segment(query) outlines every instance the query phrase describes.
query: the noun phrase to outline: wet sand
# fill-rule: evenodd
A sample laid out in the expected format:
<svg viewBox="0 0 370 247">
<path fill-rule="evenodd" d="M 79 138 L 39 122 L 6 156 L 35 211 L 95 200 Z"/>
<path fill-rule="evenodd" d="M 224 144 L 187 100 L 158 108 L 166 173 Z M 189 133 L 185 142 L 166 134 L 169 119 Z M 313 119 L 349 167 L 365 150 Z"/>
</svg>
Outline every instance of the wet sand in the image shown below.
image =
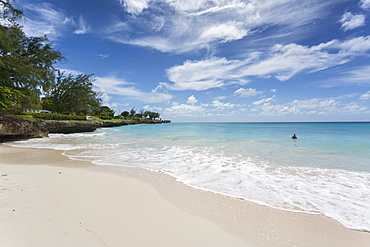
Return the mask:
<svg viewBox="0 0 370 247">
<path fill-rule="evenodd" d="M 93 165 L 87 162 L 69 160 L 61 151 L 7 147 L 0 144 L 0 245 L 12 247 L 35 246 L 193 246 L 343 246 L 370 247 L 370 233 L 350 230 L 335 221 L 320 215 L 313 215 L 281 211 L 249 202 L 195 189 L 178 182 L 166 174 L 152 172 L 141 169 L 123 168 Z"/>
</svg>

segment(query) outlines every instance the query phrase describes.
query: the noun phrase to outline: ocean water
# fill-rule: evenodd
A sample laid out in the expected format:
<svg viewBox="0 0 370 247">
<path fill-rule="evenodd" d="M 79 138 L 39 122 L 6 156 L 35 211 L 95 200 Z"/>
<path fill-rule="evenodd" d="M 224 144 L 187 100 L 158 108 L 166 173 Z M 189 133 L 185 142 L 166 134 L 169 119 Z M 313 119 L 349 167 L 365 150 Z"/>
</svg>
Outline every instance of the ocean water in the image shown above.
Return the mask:
<svg viewBox="0 0 370 247">
<path fill-rule="evenodd" d="M 138 167 L 171 175 L 179 181 L 196 188 L 250 201 L 284 210 L 314 214 L 321 214 L 336 220 L 348 228 L 363 231 L 370 231 L 370 123 L 173 123 L 160 125 L 136 125 L 111 128 L 103 128 L 91 133 L 69 134 L 51 134 L 49 138 L 27 140 L 8 143 L 5 145 L 64 150 L 64 154 L 72 159 L 90 161 L 98 165 L 104 165 Z M 297 134 L 298 139 L 291 139 L 292 134 Z"/>
</svg>

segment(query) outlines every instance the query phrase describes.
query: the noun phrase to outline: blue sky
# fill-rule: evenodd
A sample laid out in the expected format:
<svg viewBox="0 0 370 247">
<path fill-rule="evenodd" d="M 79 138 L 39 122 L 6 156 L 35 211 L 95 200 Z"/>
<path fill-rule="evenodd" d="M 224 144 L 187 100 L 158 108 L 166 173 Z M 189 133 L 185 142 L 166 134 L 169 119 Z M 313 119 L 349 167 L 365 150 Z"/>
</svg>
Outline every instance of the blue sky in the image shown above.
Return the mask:
<svg viewBox="0 0 370 247">
<path fill-rule="evenodd" d="M 22 23 L 28 36 L 42 36 L 46 34 L 57 49 L 68 59 L 57 67 L 70 73 L 94 74 L 96 90 L 103 92 L 104 103 L 118 113 L 133 108 L 159 112 L 162 118 L 178 122 L 187 121 L 365 121 L 370 119 L 370 0 L 166 0 L 18 0 L 15 6 L 24 11 L 26 19 Z"/>
</svg>

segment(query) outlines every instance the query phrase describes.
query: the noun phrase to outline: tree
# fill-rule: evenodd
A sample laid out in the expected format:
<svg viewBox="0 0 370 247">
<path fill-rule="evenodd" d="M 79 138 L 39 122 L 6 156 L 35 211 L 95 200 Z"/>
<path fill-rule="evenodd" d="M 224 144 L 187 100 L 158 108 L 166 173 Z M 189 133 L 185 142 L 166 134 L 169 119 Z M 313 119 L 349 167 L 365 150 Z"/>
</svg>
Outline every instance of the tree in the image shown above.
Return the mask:
<svg viewBox="0 0 370 247">
<path fill-rule="evenodd" d="M 105 119 L 110 119 L 114 118 L 114 115 L 115 111 L 111 109 L 107 106 L 101 106 L 99 109 L 99 110 L 98 114 L 100 118 Z"/>
<path fill-rule="evenodd" d="M 95 92 L 92 87 L 93 85 L 91 77 L 93 75 L 81 74 L 74 76 L 70 73 L 67 77 L 64 73 L 59 71 L 54 81 L 48 91 L 45 92 L 46 97 L 43 100 L 43 105 L 44 109 L 59 113 L 66 113 L 87 114 L 96 111 L 100 106 L 101 101 L 100 97 L 100 93 Z"/>
<path fill-rule="evenodd" d="M 21 10 L 16 9 L 11 5 L 9 0 L 0 0 L 0 18 L 5 20 L 8 22 L 13 23 L 15 19 L 22 17 L 23 14 Z"/>
<path fill-rule="evenodd" d="M 0 86 L 0 111 L 5 111 L 11 108 L 18 103 L 19 103 L 24 96 L 22 93 L 14 89 L 8 87 L 2 86 Z"/>
<path fill-rule="evenodd" d="M 135 116 L 136 112 L 135 107 L 133 107 L 130 111 L 130 115 L 129 116 L 131 117 Z"/>
<path fill-rule="evenodd" d="M 130 114 L 131 113 L 127 111 L 123 111 L 121 114 L 122 117 L 128 117 Z"/>
<path fill-rule="evenodd" d="M 145 118 L 149 118 L 148 117 L 150 113 L 150 111 L 144 111 L 143 113 L 143 117 Z"/>
<path fill-rule="evenodd" d="M 39 104 L 39 96 L 43 87 L 48 87 L 54 76 L 55 70 L 53 65 L 64 58 L 59 51 L 53 50 L 52 45 L 48 40 L 46 36 L 42 37 L 27 37 L 20 26 L 16 23 L 16 19 L 22 15 L 22 12 L 12 7 L 9 0 L 0 0 L 0 79 L 1 77 L 0 86 L 7 87 L 26 95 L 20 103 L 25 108 L 37 108 Z"/>
<path fill-rule="evenodd" d="M 155 121 L 155 119 L 160 117 L 160 114 L 155 112 L 151 112 L 149 113 L 149 117 L 152 121 L 154 119 Z"/>
</svg>

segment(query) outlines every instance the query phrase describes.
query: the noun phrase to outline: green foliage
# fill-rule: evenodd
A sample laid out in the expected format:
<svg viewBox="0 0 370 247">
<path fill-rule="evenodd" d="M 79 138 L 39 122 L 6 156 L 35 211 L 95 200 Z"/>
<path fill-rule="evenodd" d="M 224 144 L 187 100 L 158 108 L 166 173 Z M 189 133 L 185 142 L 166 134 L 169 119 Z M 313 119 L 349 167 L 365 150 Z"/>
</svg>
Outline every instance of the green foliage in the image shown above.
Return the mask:
<svg viewBox="0 0 370 247">
<path fill-rule="evenodd" d="M 23 94 L 19 91 L 9 87 L 4 86 L 0 86 L 0 111 L 5 111 L 9 109 L 14 107 L 14 105 L 15 105 L 21 101 L 21 100 L 25 95 Z"/>
<path fill-rule="evenodd" d="M 127 111 L 123 111 L 120 115 L 125 118 L 129 116 L 131 114 Z"/>
<path fill-rule="evenodd" d="M 0 78 L 2 78 L 1 86 L 7 86 L 15 89 L 21 91 L 29 98 L 34 98 L 21 103 L 24 108 L 32 108 L 34 109 L 38 107 L 34 102 L 38 102 L 38 98 L 40 94 L 40 89 L 47 87 L 52 79 L 54 72 L 53 64 L 62 59 L 60 52 L 53 50 L 46 37 L 34 37 L 30 38 L 26 37 L 22 30 L 16 25 L 11 27 L 1 26 L 0 24 Z"/>
<path fill-rule="evenodd" d="M 155 112 L 149 112 L 149 117 L 152 121 L 154 119 L 155 121 L 155 119 L 160 117 L 160 114 Z"/>
<path fill-rule="evenodd" d="M 77 120 L 82 121 L 86 120 L 86 118 L 85 116 L 81 116 L 69 115 L 63 114 L 45 113 L 35 113 L 31 115 L 35 118 L 47 120 Z"/>
<path fill-rule="evenodd" d="M 25 118 L 34 120 L 33 119 L 35 118 L 31 115 L 16 115 L 16 117 L 24 119 Z"/>
<path fill-rule="evenodd" d="M 98 115 L 101 119 L 108 120 L 113 119 L 114 117 L 114 115 L 115 111 L 111 109 L 107 106 L 102 106 L 98 108 L 97 108 L 96 112 L 94 114 Z"/>
<path fill-rule="evenodd" d="M 144 122 L 154 122 L 153 120 L 159 119 L 160 115 L 159 113 L 155 112 L 140 110 L 137 114 L 135 108 L 133 108 L 129 111 L 124 111 L 120 114 L 124 119 L 128 120 L 132 120 Z"/>
<path fill-rule="evenodd" d="M 135 107 L 133 107 L 130 111 L 130 115 L 128 116 L 133 117 L 134 117 L 136 113 Z"/>
<path fill-rule="evenodd" d="M 79 115 L 83 114 L 86 115 L 90 113 L 95 112 L 99 109 L 101 99 L 99 98 L 100 94 L 96 92 L 92 89 L 93 85 L 91 77 L 92 75 L 81 74 L 74 76 L 70 74 L 66 76 L 64 73 L 59 72 L 51 86 L 45 93 L 46 97 L 42 101 L 42 105 L 44 109 L 59 113 L 67 112 L 71 112 L 75 113 Z"/>
<path fill-rule="evenodd" d="M 23 12 L 19 10 L 14 8 L 10 3 L 10 0 L 0 0 L 0 5 L 2 9 L 2 10 L 0 13 L 0 18 L 11 22 L 18 18 L 22 17 Z"/>
<path fill-rule="evenodd" d="M 55 70 L 53 66 L 56 62 L 61 61 L 63 58 L 60 52 L 54 50 L 46 37 L 27 37 L 23 31 L 20 25 L 16 24 L 16 19 L 22 15 L 22 12 L 12 7 L 9 0 L 0 0 L 1 11 L 0 12 L 0 79 L 1 77 L 0 86 L 5 86 L 20 92 L 26 96 L 23 99 L 20 103 L 23 108 L 36 109 L 39 105 L 39 100 L 40 90 L 49 85 L 53 77 Z"/>
<path fill-rule="evenodd" d="M 111 120 L 112 118 L 112 117 L 105 115 L 99 115 L 99 118 L 105 120 Z"/>
</svg>

